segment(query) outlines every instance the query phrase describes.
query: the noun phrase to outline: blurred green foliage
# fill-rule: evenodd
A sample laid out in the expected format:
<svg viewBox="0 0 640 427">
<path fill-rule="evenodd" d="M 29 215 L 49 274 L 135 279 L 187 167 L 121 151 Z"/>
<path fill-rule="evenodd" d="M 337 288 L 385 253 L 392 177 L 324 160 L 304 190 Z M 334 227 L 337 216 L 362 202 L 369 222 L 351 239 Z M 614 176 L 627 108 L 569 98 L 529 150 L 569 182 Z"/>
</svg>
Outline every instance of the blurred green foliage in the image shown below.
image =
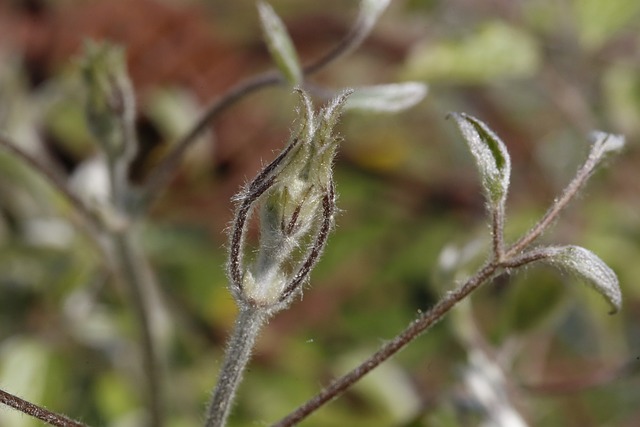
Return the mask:
<svg viewBox="0 0 640 427">
<path fill-rule="evenodd" d="M 512 155 L 512 182 L 507 211 L 507 240 L 528 228 L 556 196 L 586 152 L 586 133 L 594 128 L 625 134 L 629 143 L 623 155 L 594 177 L 585 191 L 544 240 L 585 245 L 618 273 L 625 298 L 622 312 L 611 318 L 600 298 L 557 272 L 537 266 L 496 280 L 476 293 L 470 302 L 365 381 L 303 423 L 307 426 L 471 426 L 480 424 L 485 413 L 465 386 L 463 373 L 473 349 L 487 352 L 505 372 L 509 401 L 531 426 L 632 426 L 640 424 L 640 286 L 640 190 L 637 166 L 640 161 L 640 3 L 634 0 L 493 2 L 417 0 L 394 2 L 369 41 L 358 52 L 325 70 L 317 82 L 335 87 L 404 78 L 421 78 L 431 85 L 426 102 L 398 116 L 348 114 L 340 125 L 345 138 L 337 164 L 338 214 L 336 230 L 303 298 L 273 320 L 261 338 L 230 423 L 236 426 L 266 424 L 282 416 L 392 336 L 484 259 L 488 232 L 480 188 L 470 156 L 445 114 L 450 111 L 470 112 L 486 122 L 502 138 Z M 5 153 L 0 153 L 0 387 L 96 426 L 138 426 L 141 405 L 132 319 L 98 252 L 82 234 L 68 206 L 43 182 Z M 292 97 L 288 90 L 268 91 L 229 111 L 210 141 L 214 156 L 186 160 L 184 171 L 147 220 L 145 246 L 171 312 L 175 330 L 166 358 L 169 427 L 199 425 L 210 388 L 215 380 L 227 334 L 235 317 L 235 305 L 225 287 L 225 229 L 231 217 L 230 195 L 281 147 L 290 124 Z M 29 149 L 43 156 L 52 152 L 76 165 L 95 153 L 81 117 L 74 72 L 62 66 L 47 76 L 46 83 L 28 86 L 30 64 L 17 45 L 0 44 L 0 127 Z M 312 35 L 347 25 L 356 3 L 282 1 L 270 2 L 284 20 L 304 59 L 314 54 L 303 50 Z M 243 2 L 201 2 L 209 26 L 221 29 L 231 52 L 257 56 L 249 72 L 268 66 L 257 51 L 258 25 Z M 36 422 L 2 408 L 0 426 L 37 426 Z M 150 113 L 163 144 L 174 136 Z M 442 255 L 447 246 L 457 254 L 453 267 L 444 266 Z M 142 99 L 141 113 L 154 111 L 152 95 Z M 312 22 L 319 23 L 311 34 L 303 30 Z M 76 7 L 73 1 L 51 7 Z M 180 87 L 189 97 L 194 88 Z"/>
</svg>

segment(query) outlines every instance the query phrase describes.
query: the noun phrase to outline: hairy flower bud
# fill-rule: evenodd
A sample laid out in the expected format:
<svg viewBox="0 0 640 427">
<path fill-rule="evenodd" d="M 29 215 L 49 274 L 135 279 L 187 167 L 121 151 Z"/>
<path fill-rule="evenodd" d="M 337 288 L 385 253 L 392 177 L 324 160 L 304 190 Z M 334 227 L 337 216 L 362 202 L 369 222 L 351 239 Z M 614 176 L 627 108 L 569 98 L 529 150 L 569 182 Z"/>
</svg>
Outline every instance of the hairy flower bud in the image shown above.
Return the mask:
<svg viewBox="0 0 640 427">
<path fill-rule="evenodd" d="M 333 131 L 342 107 L 350 92 L 346 92 L 334 99 L 316 115 L 313 111 L 309 95 L 298 89 L 302 106 L 299 110 L 299 127 L 288 145 L 277 158 L 263 169 L 237 196 L 238 206 L 230 237 L 230 256 L 228 268 L 232 291 L 240 304 L 267 307 L 275 311 L 287 305 L 300 288 L 320 256 L 333 222 L 335 195 L 333 186 L 332 165 L 339 139 Z M 256 257 L 246 268 L 243 263 L 245 237 L 248 219 L 255 208 L 259 209 L 260 239 Z"/>
</svg>

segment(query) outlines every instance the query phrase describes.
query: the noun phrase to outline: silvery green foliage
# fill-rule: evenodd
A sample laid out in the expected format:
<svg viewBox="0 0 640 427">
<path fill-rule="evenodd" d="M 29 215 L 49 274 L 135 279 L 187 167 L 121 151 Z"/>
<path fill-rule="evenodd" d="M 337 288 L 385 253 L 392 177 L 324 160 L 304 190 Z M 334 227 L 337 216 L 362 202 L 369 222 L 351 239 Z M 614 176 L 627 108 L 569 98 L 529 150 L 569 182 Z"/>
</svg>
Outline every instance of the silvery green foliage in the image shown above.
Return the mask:
<svg viewBox="0 0 640 427">
<path fill-rule="evenodd" d="M 261 1 L 257 3 L 261 25 L 268 49 L 278 68 L 289 84 L 293 85 L 297 85 L 301 83 L 303 78 L 303 74 L 295 48 L 286 28 L 283 22 L 268 3 Z"/>
<path fill-rule="evenodd" d="M 353 94 L 347 101 L 344 106 L 345 110 L 359 110 L 373 112 L 395 113 L 412 107 L 421 101 L 427 95 L 428 89 L 427 85 L 417 82 L 400 83 L 379 85 L 356 88 Z"/>
<path fill-rule="evenodd" d="M 610 267 L 603 262 L 599 257 L 592 252 L 584 248 L 577 246 L 564 246 L 560 247 L 550 247 L 545 249 L 546 255 L 545 262 L 567 271 L 575 275 L 584 281 L 606 299 L 611 306 L 611 314 L 615 313 L 620 310 L 622 303 L 622 297 L 617 276 Z"/>
<path fill-rule="evenodd" d="M 505 252 L 502 246 L 504 221 L 504 206 L 510 180 L 510 158 L 505 145 L 491 129 L 478 119 L 463 113 L 454 113 L 450 116 L 456 121 L 476 161 L 481 177 L 483 186 L 493 215 L 494 255 L 496 262 L 513 267 L 519 267 L 535 260 L 541 260 L 569 271 L 581 278 L 605 298 L 612 305 L 612 314 L 620 309 L 622 301 L 618 280 L 614 272 L 594 254 L 586 249 L 577 246 L 547 247 L 527 249 L 534 240 L 549 227 L 552 221 L 577 193 L 597 166 L 610 154 L 621 150 L 624 145 L 624 137 L 595 131 L 592 136 L 594 141 L 587 160 L 574 179 L 555 202 L 536 226 Z"/>
<path fill-rule="evenodd" d="M 474 157 L 480 173 L 484 190 L 491 207 L 503 206 L 507 195 L 510 181 L 511 166 L 510 157 L 505 145 L 495 133 L 479 120 L 469 115 L 462 113 L 453 113 L 449 115 L 455 120 Z"/>
<path fill-rule="evenodd" d="M 333 224 L 335 198 L 332 171 L 333 159 L 340 139 L 333 131 L 350 91 L 344 92 L 316 114 L 306 92 L 297 90 L 302 102 L 299 111 L 299 126 L 290 143 L 275 160 L 265 167 L 237 196 L 238 208 L 231 233 L 230 256 L 228 271 L 232 291 L 241 306 L 251 306 L 276 311 L 287 305 L 304 283 L 323 250 L 329 232 Z M 259 206 L 260 220 L 260 241 L 256 259 L 248 266 L 244 265 L 244 245 L 247 222 L 253 210 Z"/>
</svg>

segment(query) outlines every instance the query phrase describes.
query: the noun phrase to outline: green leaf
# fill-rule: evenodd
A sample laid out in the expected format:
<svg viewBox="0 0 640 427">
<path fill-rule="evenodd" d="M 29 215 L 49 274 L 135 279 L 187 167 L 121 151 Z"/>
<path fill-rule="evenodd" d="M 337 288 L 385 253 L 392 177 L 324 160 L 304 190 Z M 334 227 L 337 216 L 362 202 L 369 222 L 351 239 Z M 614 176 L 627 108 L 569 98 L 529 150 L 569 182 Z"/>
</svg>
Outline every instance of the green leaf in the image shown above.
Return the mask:
<svg viewBox="0 0 640 427">
<path fill-rule="evenodd" d="M 545 249 L 549 256 L 545 258 L 545 262 L 574 274 L 584 281 L 606 299 L 612 307 L 611 314 L 615 313 L 620 310 L 622 303 L 622 297 L 617 276 L 610 267 L 606 264 L 597 256 L 587 249 L 577 246 L 565 246 L 563 247 L 553 247 Z"/>
<path fill-rule="evenodd" d="M 257 5 L 259 13 L 261 24 L 268 49 L 278 68 L 288 82 L 292 85 L 297 85 L 301 83 L 303 78 L 303 74 L 295 48 L 283 22 L 268 3 L 260 1 Z"/>
<path fill-rule="evenodd" d="M 425 84 L 416 82 L 405 82 L 407 83 L 388 84 L 356 88 L 353 94 L 346 102 L 344 108 L 346 110 L 357 110 L 373 112 L 387 112 L 392 113 L 401 111 L 412 107 L 424 99 L 427 93 L 428 89 Z"/>
<path fill-rule="evenodd" d="M 579 39 L 584 47 L 590 50 L 595 50 L 599 48 L 627 26 L 631 27 L 640 17 L 640 3 L 636 0 L 573 0 L 573 15 L 575 18 Z"/>
<path fill-rule="evenodd" d="M 461 113 L 453 113 L 449 115 L 455 120 L 476 161 L 481 177 L 483 187 L 492 206 L 504 203 L 509 188 L 511 166 L 509 154 L 504 144 L 497 135 L 482 122 L 474 117 Z"/>
</svg>

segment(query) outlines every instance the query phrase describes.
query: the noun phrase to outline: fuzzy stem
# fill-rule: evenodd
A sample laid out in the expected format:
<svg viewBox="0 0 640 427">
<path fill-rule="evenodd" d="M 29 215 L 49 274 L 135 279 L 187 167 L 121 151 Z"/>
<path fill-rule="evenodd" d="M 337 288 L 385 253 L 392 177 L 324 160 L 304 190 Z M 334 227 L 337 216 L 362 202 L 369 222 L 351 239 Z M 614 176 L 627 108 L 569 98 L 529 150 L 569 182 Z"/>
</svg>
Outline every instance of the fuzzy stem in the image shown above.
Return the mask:
<svg viewBox="0 0 640 427">
<path fill-rule="evenodd" d="M 148 282 L 151 280 L 150 276 L 145 270 L 146 261 L 136 246 L 134 233 L 129 230 L 121 233 L 114 233 L 112 237 L 114 246 L 114 254 L 119 273 L 128 290 L 132 308 L 139 328 L 143 370 L 150 417 L 149 425 L 153 427 L 159 427 L 164 424 L 162 395 L 162 387 L 161 372 L 151 326 L 149 310 L 150 297 L 146 291 L 150 290 L 155 284 Z"/>
<path fill-rule="evenodd" d="M 257 307 L 243 307 L 237 318 L 233 334 L 230 338 L 222 367 L 220 371 L 219 377 L 210 402 L 206 423 L 206 427 L 223 427 L 226 423 L 238 387 L 242 379 L 242 375 L 248 363 L 257 337 L 268 316 L 265 310 Z"/>
<path fill-rule="evenodd" d="M 444 317 L 456 304 L 465 298 L 476 289 L 495 275 L 500 266 L 498 263 L 493 262 L 488 264 L 471 277 L 459 288 L 446 294 L 436 305 L 409 324 L 406 329 L 389 342 L 382 346 L 379 350 L 350 372 L 335 381 L 306 403 L 299 407 L 283 419 L 272 425 L 272 427 L 285 427 L 295 425 L 325 404 L 337 397 L 368 373 L 382 363 L 390 358 Z"/>
<path fill-rule="evenodd" d="M 494 257 L 497 262 L 502 262 L 504 255 L 504 215 L 505 217 L 504 208 L 504 202 L 502 202 L 493 210 L 491 214 L 492 226 L 492 231 L 493 253 Z"/>
<path fill-rule="evenodd" d="M 58 427 L 86 427 L 86 425 L 71 419 L 63 415 L 52 412 L 42 407 L 27 401 L 0 389 L 0 402 L 17 410 L 25 414 L 38 419 L 50 425 Z"/>
</svg>

